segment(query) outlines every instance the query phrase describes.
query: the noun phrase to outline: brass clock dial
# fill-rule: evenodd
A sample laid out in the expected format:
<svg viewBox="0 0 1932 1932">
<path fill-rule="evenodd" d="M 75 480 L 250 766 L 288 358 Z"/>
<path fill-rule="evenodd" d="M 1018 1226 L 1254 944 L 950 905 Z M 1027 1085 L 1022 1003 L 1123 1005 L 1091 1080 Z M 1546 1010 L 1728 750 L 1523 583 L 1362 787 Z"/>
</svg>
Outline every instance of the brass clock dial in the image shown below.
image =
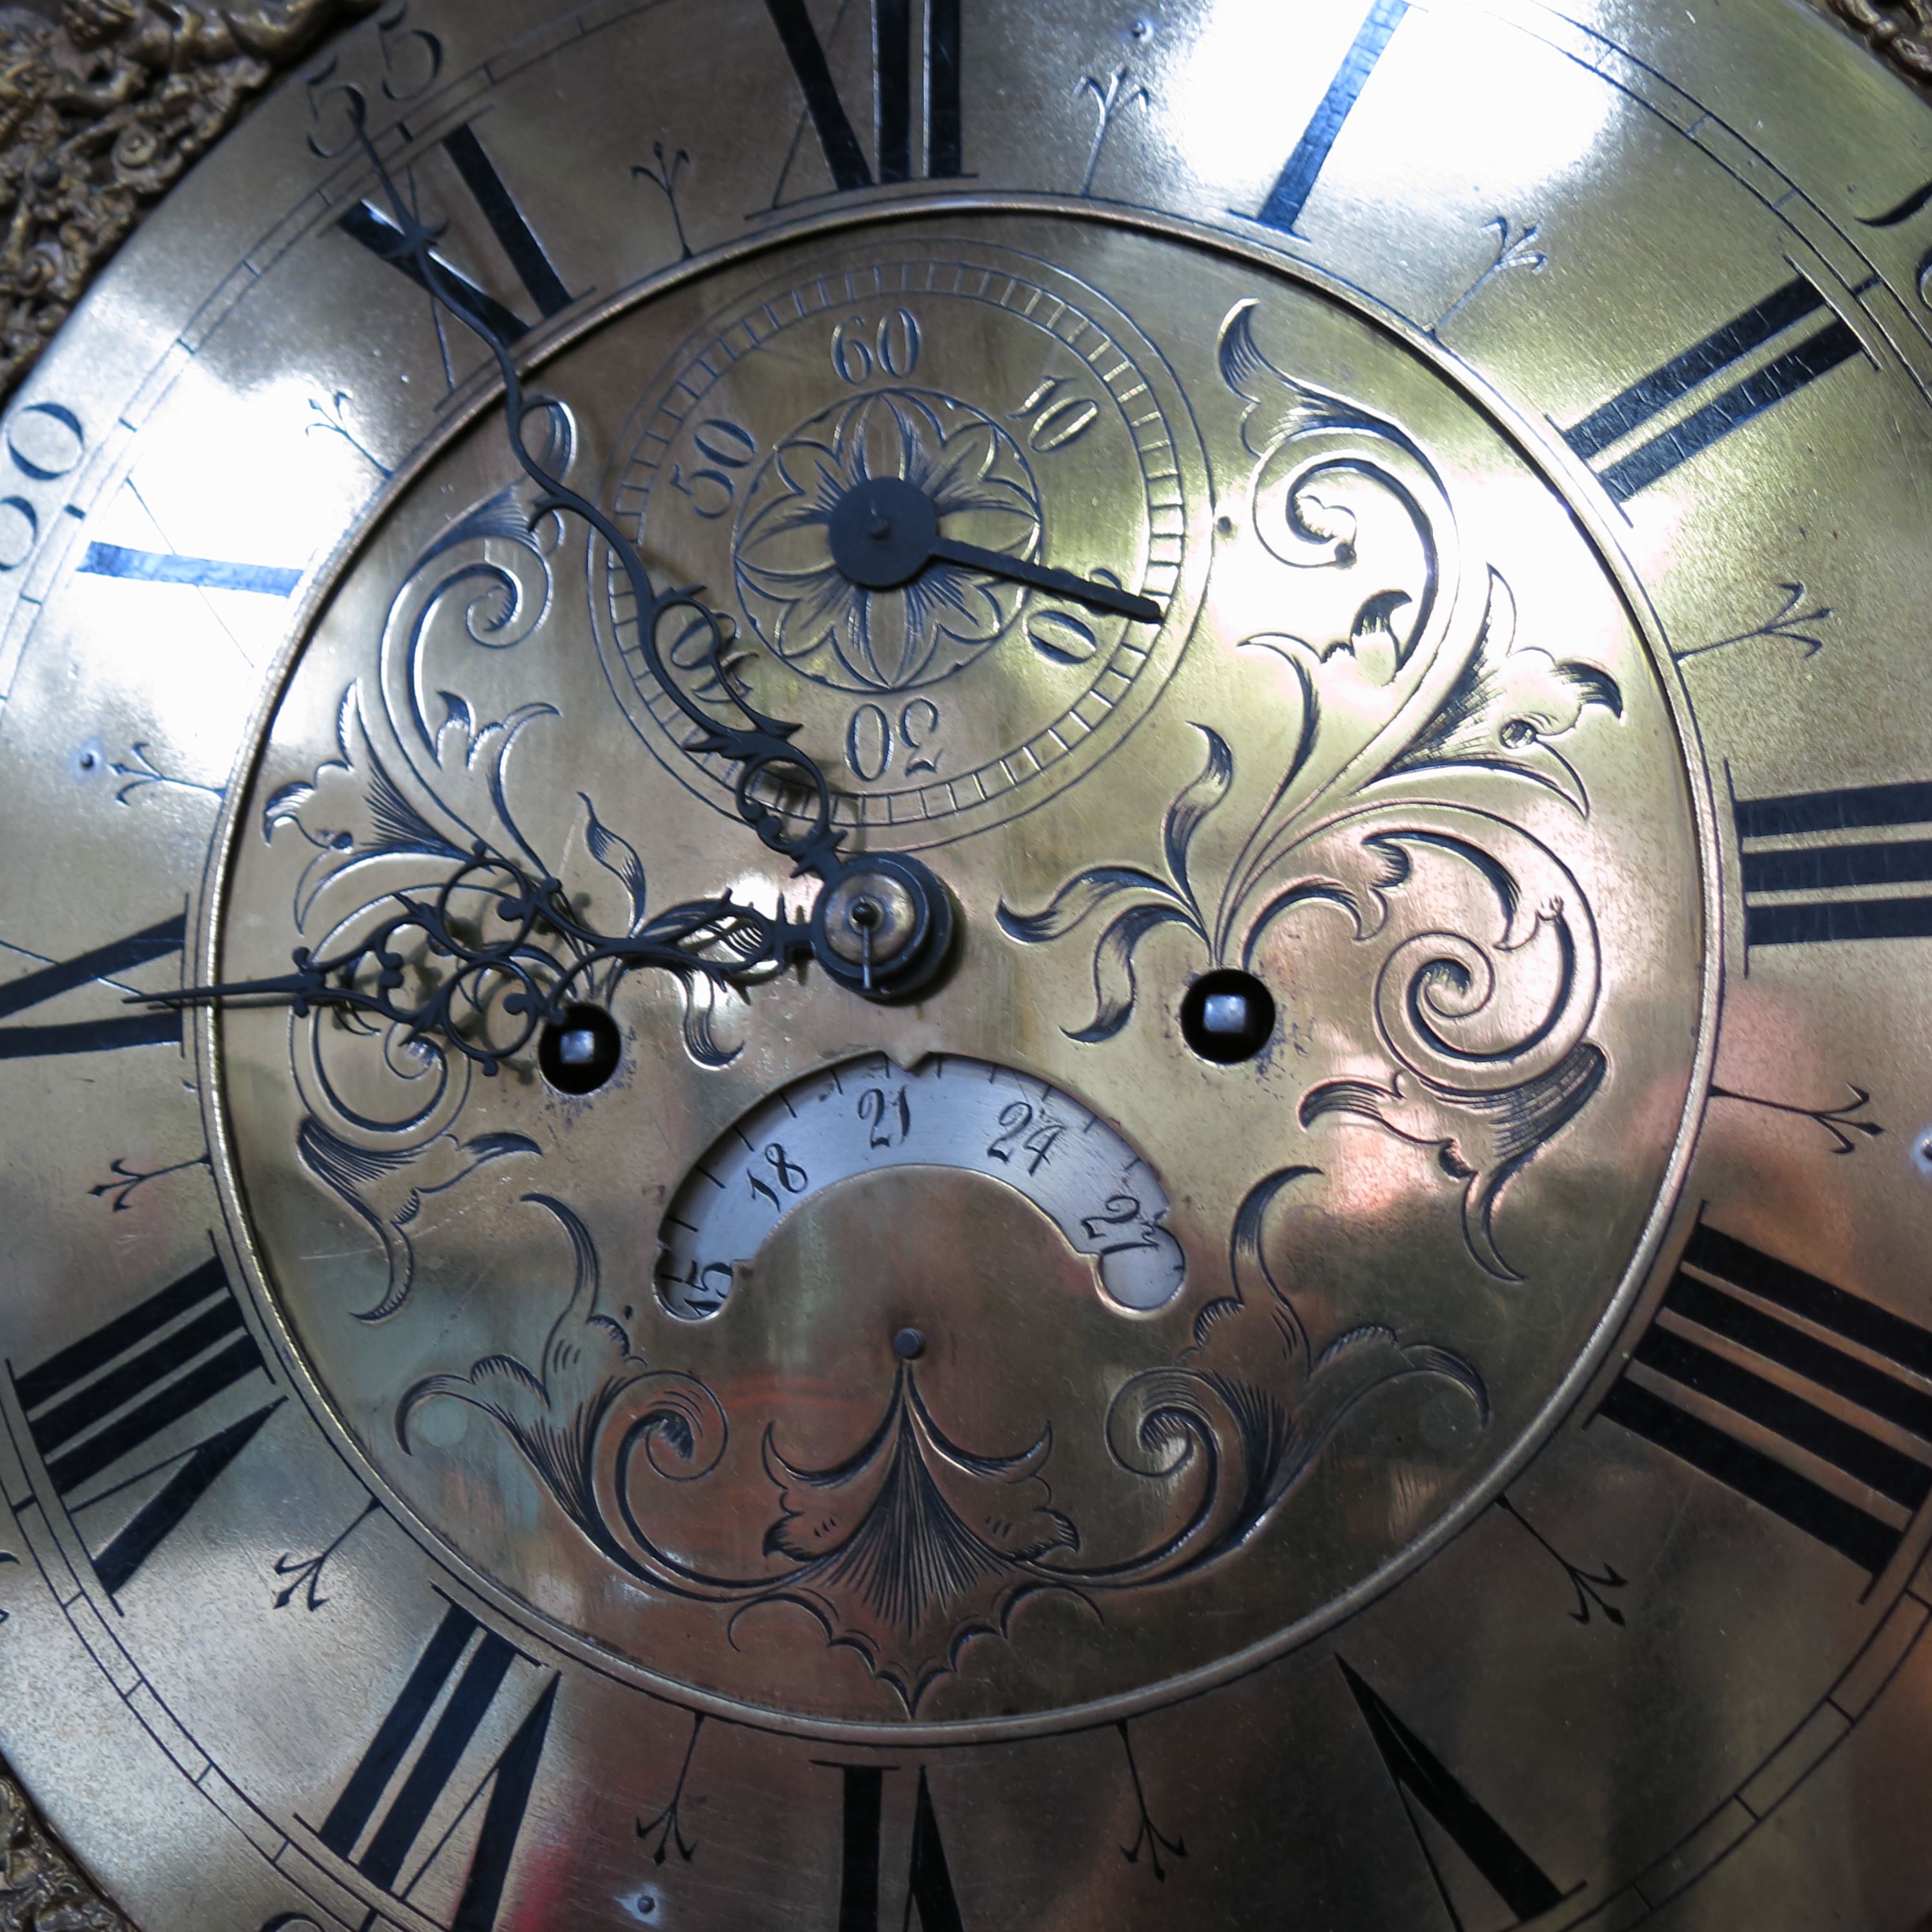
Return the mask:
<svg viewBox="0 0 1932 1932">
<path fill-rule="evenodd" d="M 1796 9 L 1760 0 L 1718 19 L 1525 6 L 1036 5 L 405 0 L 332 43 L 215 153 L 140 236 L 10 408 L 0 524 L 0 1135 L 15 1286 L 0 1322 L 0 1752 L 145 1928 L 1255 1926 L 1909 1928 L 1932 1905 L 1932 1864 L 1902 1820 L 1932 1788 L 1922 1574 L 1932 1486 L 1932 1052 L 1919 1022 L 1932 874 L 1922 485 L 1932 457 L 1932 129 L 1918 104 Z"/>
</svg>

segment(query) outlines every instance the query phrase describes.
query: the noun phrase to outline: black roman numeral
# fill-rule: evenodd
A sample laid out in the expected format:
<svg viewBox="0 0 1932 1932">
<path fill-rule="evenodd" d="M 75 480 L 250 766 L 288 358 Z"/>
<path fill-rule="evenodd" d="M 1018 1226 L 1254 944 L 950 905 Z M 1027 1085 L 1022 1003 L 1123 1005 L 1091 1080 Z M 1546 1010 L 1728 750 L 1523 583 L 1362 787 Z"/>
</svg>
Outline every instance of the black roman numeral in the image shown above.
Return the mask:
<svg viewBox="0 0 1932 1932">
<path fill-rule="evenodd" d="M 182 951 L 185 940 L 185 916 L 178 914 L 151 928 L 64 961 L 35 969 L 0 986 L 0 1021 L 94 980 L 110 980 L 142 964 Z M 0 1027 L 0 1060 L 112 1050 L 147 1045 L 181 1046 L 183 1024 L 179 1012 L 166 1010 L 130 1012 L 103 1020 Z"/>
<path fill-rule="evenodd" d="M 1692 1238 L 1658 1313 L 1598 1412 L 1774 1513 L 1876 1576 L 1898 1551 L 1906 1525 L 1932 1491 L 1932 1395 L 1911 1378 L 1932 1382 L 1932 1333 L 1702 1224 Z M 1900 1430 L 1928 1446 L 1912 1455 L 1896 1444 Z M 1778 1450 L 1802 1452 L 1816 1474 L 1786 1460 Z M 1694 1408 L 1684 1402 L 1685 1393 L 1704 1401 Z"/>
<path fill-rule="evenodd" d="M 1406 0 L 1375 0 L 1323 98 L 1262 208 L 1251 218 L 1280 232 L 1292 234 L 1344 124 L 1356 105 L 1374 69 L 1408 9 Z"/>
<path fill-rule="evenodd" d="M 805 105 L 837 190 L 842 192 L 874 186 L 875 176 L 833 79 L 826 52 L 811 22 L 806 0 L 766 0 L 774 26 L 804 97 Z M 914 55 L 911 0 L 872 0 L 874 122 L 878 184 L 911 180 Z M 956 178 L 964 174 L 961 79 L 962 0 L 926 0 L 924 51 L 917 62 L 925 86 L 926 178 Z"/>
<path fill-rule="evenodd" d="M 570 306 L 573 298 L 471 126 L 466 124 L 452 131 L 438 144 L 451 160 L 542 318 L 548 319 Z M 437 286 L 434 290 L 413 255 L 398 252 L 400 233 L 390 214 L 371 200 L 358 202 L 342 217 L 340 225 L 347 234 L 425 290 L 440 295 L 486 325 L 496 338 L 506 344 L 519 339 L 532 326 L 438 256 L 432 256 Z"/>
<path fill-rule="evenodd" d="M 837 1932 L 880 1932 L 880 1846 L 885 1775 L 891 1766 L 826 1764 L 820 1766 L 843 1772 L 842 1882 Z M 952 1884 L 925 1769 L 921 1766 L 917 1778 L 904 1922 L 909 1928 L 915 1906 L 922 1932 L 964 1932 L 964 1921 Z"/>
<path fill-rule="evenodd" d="M 268 1372 L 218 1259 L 212 1258 L 152 1297 L 14 1380 L 14 1388 L 52 1488 L 72 1514 L 88 1509 L 166 1466 L 164 1462 L 134 1473 L 88 1501 L 79 1493 L 104 1473 L 250 1374 Z M 175 1473 L 92 1559 L 104 1588 L 117 1594 L 280 1406 L 277 1400 L 236 1421 L 174 1458 Z"/>
<path fill-rule="evenodd" d="M 1634 383 L 1562 434 L 1570 448 L 1589 466 L 1613 499 L 1622 503 L 1723 437 L 1862 352 L 1860 340 L 1809 280 L 1800 276 Z M 1648 424 L 1696 392 L 1720 382 L 1724 386 L 1670 426 L 1626 448 Z M 1755 357 L 1782 338 L 1789 346 L 1753 368 Z"/>
<path fill-rule="evenodd" d="M 560 1679 L 553 1677 L 416 1871 L 403 1880 L 404 1868 L 452 1780 L 520 1653 L 466 1610 L 452 1604 L 316 1834 L 321 1842 L 384 1889 L 406 1898 L 487 1786 L 490 1794 L 451 1932 L 489 1932 L 495 1921 L 545 1743 Z M 453 1676 L 457 1679 L 425 1741 L 384 1809 L 381 1802 Z"/>
<path fill-rule="evenodd" d="M 1854 940 L 1932 937 L 1932 892 L 1900 893 L 1888 889 L 1932 882 L 1932 783 L 1915 782 L 1733 802 L 1741 853 L 1747 948 Z M 1916 838 L 1868 838 L 1857 835 L 1910 826 L 1925 835 Z M 1800 847 L 1771 842 L 1802 838 L 1810 842 Z"/>
<path fill-rule="evenodd" d="M 1394 1781 L 1445 1910 L 1459 1932 L 1465 1924 L 1411 1805 L 1420 1804 L 1521 1924 L 1561 1903 L 1565 1896 L 1536 1863 L 1361 1677 L 1339 1655 L 1336 1660 L 1388 1773 Z"/>
</svg>

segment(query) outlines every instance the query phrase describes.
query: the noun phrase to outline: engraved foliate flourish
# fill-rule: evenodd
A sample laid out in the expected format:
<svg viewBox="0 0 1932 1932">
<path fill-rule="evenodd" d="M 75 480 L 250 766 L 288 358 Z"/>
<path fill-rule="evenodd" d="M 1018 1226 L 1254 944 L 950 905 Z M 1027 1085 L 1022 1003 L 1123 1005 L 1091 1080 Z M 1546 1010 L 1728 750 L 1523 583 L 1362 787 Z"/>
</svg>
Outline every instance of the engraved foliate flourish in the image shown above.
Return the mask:
<svg viewBox="0 0 1932 1932">
<path fill-rule="evenodd" d="M 1130 1552 L 1083 1562 L 1082 1532 L 1050 1487 L 1057 1420 L 1046 1417 L 1029 1442 L 992 1452 L 960 1444 L 947 1432 L 912 1363 L 898 1364 L 877 1421 L 845 1455 L 813 1466 L 784 1453 L 781 1417 L 766 1417 L 758 1442 L 770 1510 L 759 1546 L 737 1552 L 728 1574 L 678 1555 L 679 1538 L 653 1530 L 666 1485 L 719 1480 L 734 1420 L 706 1384 L 685 1372 L 652 1368 L 625 1327 L 598 1306 L 598 1262 L 589 1231 L 561 1202 L 530 1195 L 564 1228 L 575 1260 L 572 1289 L 534 1368 L 505 1354 L 416 1382 L 398 1403 L 394 1427 L 406 1451 L 418 1411 L 438 1397 L 466 1402 L 500 1425 L 558 1507 L 603 1555 L 648 1590 L 728 1611 L 731 1627 L 758 1609 L 788 1604 L 814 1618 L 829 1645 L 854 1651 L 911 1716 L 976 1638 L 1012 1640 L 1014 1614 L 1028 1599 L 1048 1591 L 1073 1596 L 1099 1617 L 1108 1597 L 1198 1575 L 1244 1546 L 1300 1486 L 1341 1424 L 1364 1402 L 1407 1379 L 1426 1376 L 1460 1394 L 1480 1427 L 1490 1418 L 1488 1393 L 1474 1367 L 1448 1349 L 1369 1323 L 1334 1335 L 1318 1350 L 1265 1258 L 1264 1226 L 1276 1201 L 1318 1170 L 1295 1166 L 1264 1176 L 1243 1202 L 1229 1238 L 1229 1292 L 1198 1312 L 1178 1357 L 1118 1385 L 1105 1410 L 1058 1418 L 1062 1429 L 1099 1435 L 1125 1488 L 1153 1486 L 1156 1526 Z"/>
<path fill-rule="evenodd" d="M 292 1062 L 304 1109 L 296 1142 L 302 1166 L 377 1236 L 386 1260 L 386 1286 L 358 1319 L 381 1321 L 403 1307 L 415 1280 L 415 1236 L 424 1203 L 498 1159 L 542 1152 L 521 1133 L 458 1134 L 472 1081 L 532 1046 L 540 1027 L 573 998 L 608 1000 L 626 972 L 649 964 L 681 982 L 686 1048 L 704 1064 L 732 1058 L 713 1030 L 717 982 L 765 970 L 798 928 L 728 900 L 653 910 L 640 855 L 582 794 L 584 850 L 596 869 L 565 884 L 521 828 L 511 802 L 508 771 L 525 732 L 559 714 L 551 704 L 526 703 L 497 721 L 478 718 L 448 652 L 512 650 L 538 634 L 551 608 L 558 519 L 534 512 L 530 486 L 520 482 L 496 492 L 461 515 L 415 559 L 391 604 L 376 680 L 351 683 L 338 704 L 336 756 L 269 796 L 261 810 L 264 840 L 294 836 L 315 849 L 295 887 L 293 923 L 310 941 L 282 990 L 294 1003 Z M 551 405 L 542 462 L 562 470 L 574 441 L 567 412 Z"/>
<path fill-rule="evenodd" d="M 868 479 L 899 478 L 927 494 L 950 538 L 1018 559 L 1031 559 L 1040 545 L 1042 524 L 1036 489 L 1016 443 L 982 413 L 934 392 L 898 388 L 874 392 L 820 413 L 778 445 L 760 470 L 744 506 L 734 548 L 738 584 L 748 616 L 773 654 L 807 676 L 838 688 L 861 692 L 908 690 L 944 679 L 994 644 L 1015 619 L 1023 593 L 1018 586 L 950 562 L 935 562 L 901 588 L 871 590 L 848 579 L 833 564 L 826 525 L 842 499 Z"/>
<path fill-rule="evenodd" d="M 1269 552 L 1297 573 L 1334 573 L 1358 598 L 1346 635 L 1327 640 L 1270 631 L 1243 641 L 1279 656 L 1291 670 L 1300 711 L 1286 769 L 1215 880 L 1198 876 L 1195 842 L 1234 789 L 1235 757 L 1222 736 L 1204 724 L 1202 772 L 1172 801 L 1162 825 L 1163 871 L 1113 863 L 1078 872 L 1037 910 L 1000 907 L 1002 929 L 1022 945 L 1051 944 L 1106 911 L 1093 947 L 1094 1016 L 1069 1036 L 1095 1044 L 1118 1036 L 1135 1012 L 1136 950 L 1160 928 L 1187 932 L 1213 966 L 1254 970 L 1275 928 L 1300 918 L 1340 914 L 1365 957 L 1334 990 L 1338 1013 L 1357 986 L 1372 987 L 1368 1040 L 1389 1068 L 1382 1081 L 1352 1077 L 1317 1084 L 1302 1098 L 1301 1124 L 1347 1114 L 1436 1152 L 1438 1166 L 1461 1190 L 1468 1252 L 1493 1276 L 1516 1278 L 1496 1244 L 1492 1219 L 1502 1187 L 1595 1094 L 1607 1061 L 1587 1036 L 1602 987 L 1596 922 L 1580 881 L 1555 850 L 1511 816 L 1460 801 L 1475 774 L 1559 798 L 1580 820 L 1590 812 L 1585 784 L 1562 746 L 1595 712 L 1622 717 L 1622 693 L 1606 670 L 1520 643 L 1510 586 L 1494 568 L 1465 569 L 1448 492 L 1429 458 L 1394 423 L 1287 375 L 1262 352 L 1250 302 L 1225 324 L 1220 356 L 1223 381 L 1244 402 L 1253 527 Z M 1404 552 L 1407 568 L 1361 596 L 1371 534 Z"/>
</svg>

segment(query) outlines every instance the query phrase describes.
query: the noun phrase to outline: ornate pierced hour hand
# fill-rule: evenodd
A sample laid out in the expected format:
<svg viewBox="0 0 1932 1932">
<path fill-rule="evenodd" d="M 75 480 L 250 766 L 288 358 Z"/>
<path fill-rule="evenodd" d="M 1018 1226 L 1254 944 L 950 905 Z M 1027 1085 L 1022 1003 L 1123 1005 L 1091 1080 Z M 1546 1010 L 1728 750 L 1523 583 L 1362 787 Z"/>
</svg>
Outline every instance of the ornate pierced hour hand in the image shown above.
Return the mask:
<svg viewBox="0 0 1932 1932">
<path fill-rule="evenodd" d="M 1165 615 L 1160 604 L 1108 583 L 1012 557 L 990 549 L 944 538 L 939 532 L 939 511 L 932 496 L 914 482 L 892 476 L 868 479 L 844 495 L 826 520 L 834 565 L 848 580 L 868 590 L 892 589 L 909 582 L 934 562 L 946 562 L 1058 593 L 1090 608 L 1148 623 L 1160 623 Z"/>
</svg>

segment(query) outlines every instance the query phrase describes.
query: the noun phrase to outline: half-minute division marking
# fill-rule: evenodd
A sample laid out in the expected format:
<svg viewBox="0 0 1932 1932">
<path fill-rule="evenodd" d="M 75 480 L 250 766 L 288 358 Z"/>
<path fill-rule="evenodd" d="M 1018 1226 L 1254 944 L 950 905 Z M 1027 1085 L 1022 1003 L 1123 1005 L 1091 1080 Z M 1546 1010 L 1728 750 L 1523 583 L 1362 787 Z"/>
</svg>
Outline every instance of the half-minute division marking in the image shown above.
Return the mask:
<svg viewBox="0 0 1932 1932">
<path fill-rule="evenodd" d="M 1408 0 L 1375 0 L 1324 94 L 1262 207 L 1251 218 L 1263 225 L 1292 235 L 1339 136 L 1396 31 L 1408 10 Z"/>
<path fill-rule="evenodd" d="M 62 962 L 50 963 L 0 986 L 0 1021 L 95 980 L 112 981 L 145 964 L 182 952 L 185 941 L 185 916 L 180 914 L 149 928 Z M 113 1050 L 151 1045 L 181 1046 L 183 1025 L 178 1016 L 170 1012 L 143 1012 L 90 1021 L 0 1027 L 0 1060 Z"/>
<path fill-rule="evenodd" d="M 545 320 L 564 310 L 575 300 L 470 125 L 454 130 L 438 143 L 448 157 L 501 247 L 527 295 Z M 432 256 L 438 281 L 448 278 L 446 287 L 435 291 L 391 215 L 366 200 L 351 208 L 339 221 L 343 231 L 430 293 L 447 292 L 456 305 L 475 314 L 506 344 L 520 339 L 531 326 L 442 259 Z"/>
<path fill-rule="evenodd" d="M 124 805 L 150 788 L 196 794 L 219 802 L 226 796 L 226 786 L 181 778 L 164 770 L 151 757 L 149 742 L 143 740 L 130 744 L 128 762 L 112 761 L 109 768 L 114 776 L 124 781 L 116 792 L 116 802 Z"/>
<path fill-rule="evenodd" d="M 1859 339 L 1810 281 L 1801 275 L 1623 389 L 1561 434 L 1617 502 L 1622 503 L 1706 448 L 1863 351 Z M 1640 441 L 1639 434 L 1702 392 L 1721 382 L 1700 405 Z M 1786 345 L 1762 362 L 1758 356 L 1780 341 Z"/>
<path fill-rule="evenodd" d="M 914 64 L 920 69 L 926 110 L 926 177 L 932 179 L 959 178 L 963 173 L 963 122 L 961 95 L 961 0 L 926 0 L 925 46 L 916 56 L 913 46 L 911 0 L 873 0 L 874 131 L 878 184 L 913 179 L 912 134 Z M 804 98 L 806 109 L 838 192 L 874 186 L 874 174 L 833 79 L 826 52 L 812 25 L 804 0 L 766 0 L 768 10 Z"/>
<path fill-rule="evenodd" d="M 323 1844 L 382 1888 L 406 1899 L 457 1827 L 454 1822 L 405 1880 L 404 1868 L 494 1706 L 520 1652 L 460 1606 L 452 1604 L 316 1834 Z M 496 1758 L 484 1769 L 455 1821 L 459 1823 L 488 1786 L 490 1793 L 450 1932 L 491 1932 L 539 1766 L 560 1679 L 552 1676 Z M 382 1802 L 452 1677 L 457 1679 L 426 1740 L 384 1810 Z"/>
<path fill-rule="evenodd" d="M 1594 1604 L 1610 1624 L 1621 1628 L 1625 1623 L 1624 1612 L 1602 1595 L 1603 1590 L 1624 1588 L 1629 1582 L 1607 1563 L 1600 1571 L 1588 1571 L 1564 1556 L 1505 1494 L 1498 1497 L 1496 1507 L 1518 1524 L 1562 1570 L 1576 1594 L 1576 1608 L 1568 1613 L 1573 1621 L 1587 1626 L 1592 1620 L 1592 1604 Z"/>
<path fill-rule="evenodd" d="M 1932 937 L 1932 893 L 1894 890 L 1932 882 L 1932 782 L 1916 782 L 1734 801 L 1733 810 L 1741 854 L 1747 948 L 1860 940 Z M 1897 831 L 1918 828 L 1918 838 L 1864 838 L 1860 834 Z"/>
<path fill-rule="evenodd" d="M 1780 583 L 1777 587 L 1785 594 L 1783 605 L 1774 616 L 1750 628 L 1704 643 L 1671 650 L 1673 658 L 1680 661 L 1756 640 L 1785 640 L 1802 646 L 1804 657 L 1814 656 L 1824 647 L 1825 638 L 1817 634 L 1820 628 L 1835 615 L 1831 606 L 1812 600 L 1806 586 L 1802 581 Z M 1813 608 L 1803 608 L 1809 600 Z"/>
<path fill-rule="evenodd" d="M 1493 280 L 1512 268 L 1523 268 L 1533 274 L 1540 272 L 1548 266 L 1548 255 L 1534 245 L 1540 237 L 1540 224 L 1532 221 L 1519 230 L 1508 216 L 1498 215 L 1484 225 L 1496 236 L 1493 258 L 1474 280 L 1440 313 L 1429 332 L 1439 339 L 1442 328 Z"/>
<path fill-rule="evenodd" d="M 198 1168 L 212 1168 L 212 1156 L 206 1151 L 188 1160 L 151 1169 L 137 1169 L 129 1166 L 124 1157 L 117 1157 L 110 1163 L 110 1179 L 87 1189 L 89 1198 L 108 1200 L 112 1213 L 128 1211 L 132 1196 L 150 1183 Z"/>
<path fill-rule="evenodd" d="M 174 1474 L 92 1558 L 103 1588 L 117 1595 L 280 1406 L 275 1400 L 152 1466 L 128 1473 L 93 1496 L 84 1494 L 94 1481 L 251 1374 L 268 1374 L 218 1259 L 213 1258 L 31 1370 L 11 1377 L 32 1441 L 45 1466 L 47 1482 L 73 1516 L 93 1508 L 173 1463 Z"/>
<path fill-rule="evenodd" d="M 329 1599 L 319 1593 L 322 1575 L 331 1558 L 368 1520 L 380 1509 L 380 1504 L 372 1497 L 346 1526 L 316 1555 L 302 1560 L 287 1552 L 277 1560 L 273 1569 L 275 1577 L 292 1579 L 272 1594 L 272 1606 L 278 1610 L 287 1609 L 298 1594 L 303 1596 L 305 1610 L 312 1613 L 326 1606 Z"/>
<path fill-rule="evenodd" d="M 1156 1882 L 1164 1884 L 1167 1873 L 1162 1856 L 1163 1851 L 1172 1858 L 1184 1858 L 1188 1856 L 1184 1837 L 1167 1838 L 1156 1825 L 1148 1804 L 1142 1777 L 1136 1757 L 1128 1721 L 1123 1720 L 1117 1724 L 1138 1812 L 1139 1826 L 1132 1843 L 1120 1848 L 1124 1861 L 1137 1864 L 1144 1851 L 1148 1854 L 1151 1872 Z"/>
<path fill-rule="evenodd" d="M 1778 1515 L 1876 1576 L 1898 1550 L 1907 1522 L 1932 1493 L 1932 1333 L 1702 1222 L 1698 1226 L 1658 1313 L 1598 1412 Z M 1897 1446 L 1900 1432 L 1916 1440 L 1916 1454 Z"/>
<path fill-rule="evenodd" d="M 1097 123 L 1078 193 L 1083 196 L 1090 195 L 1102 153 L 1116 113 L 1130 105 L 1149 106 L 1153 100 L 1150 89 L 1144 85 L 1129 86 L 1132 69 L 1124 64 L 1104 82 L 1090 74 L 1081 76 L 1072 92 L 1076 100 L 1083 94 L 1090 95 L 1095 106 Z"/>
<path fill-rule="evenodd" d="M 150 551 L 97 542 L 90 544 L 78 573 L 147 583 L 240 592 L 285 599 L 292 596 L 304 575 L 301 568 L 263 566 Z"/>
<path fill-rule="evenodd" d="M 1522 1924 L 1560 1904 L 1581 1886 L 1565 1894 L 1378 1694 L 1339 1654 L 1336 1659 L 1390 1777 L 1396 1785 L 1406 1814 L 1445 1910 L 1460 1932 L 1466 1922 L 1412 1808 L 1418 1803 L 1451 1840 L 1493 1892 L 1514 1915 L 1512 1924 Z"/>
<path fill-rule="evenodd" d="M 1856 1118 L 1872 1101 L 1869 1090 L 1846 1082 L 1851 1098 L 1834 1106 L 1807 1107 L 1797 1103 L 1731 1090 L 1715 1084 L 1710 1089 L 1711 1097 L 1814 1122 L 1832 1139 L 1832 1155 L 1841 1157 L 1854 1154 L 1859 1144 L 1852 1138 L 1854 1134 L 1870 1140 L 1882 1137 L 1886 1130 L 1879 1122 Z"/>
<path fill-rule="evenodd" d="M 305 437 L 320 430 L 338 437 L 362 458 L 385 481 L 393 476 L 394 470 L 382 461 L 350 425 L 345 411 L 355 398 L 347 390 L 337 390 L 327 406 L 318 398 L 310 397 L 308 406 L 314 419 L 304 426 Z"/>
</svg>

